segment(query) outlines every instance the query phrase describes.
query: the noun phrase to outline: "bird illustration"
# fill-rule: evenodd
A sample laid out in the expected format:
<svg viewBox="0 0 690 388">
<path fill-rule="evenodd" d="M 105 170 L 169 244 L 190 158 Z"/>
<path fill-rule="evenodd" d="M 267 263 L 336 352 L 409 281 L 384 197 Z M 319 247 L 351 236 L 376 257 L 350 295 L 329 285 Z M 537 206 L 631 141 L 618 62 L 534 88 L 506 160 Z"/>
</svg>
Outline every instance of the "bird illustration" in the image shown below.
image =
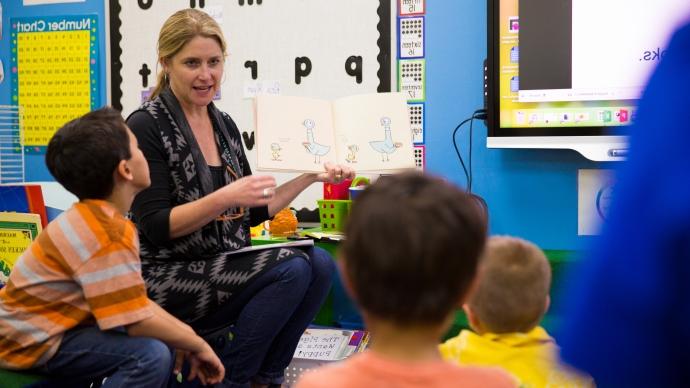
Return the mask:
<svg viewBox="0 0 690 388">
<path fill-rule="evenodd" d="M 356 159 L 357 153 L 359 150 L 359 148 L 357 144 L 352 144 L 347 146 L 348 150 L 347 156 L 346 157 L 346 161 L 349 163 L 357 163 Z"/>
<path fill-rule="evenodd" d="M 402 143 L 398 142 L 393 142 L 392 135 L 390 127 L 391 121 L 389 117 L 381 117 L 381 124 L 384 128 L 385 137 L 383 141 L 370 141 L 369 143 L 372 148 L 377 152 L 382 153 L 382 161 L 390 161 L 389 155 L 393 153 L 396 148 L 402 147 Z"/>
<path fill-rule="evenodd" d="M 303 123 L 307 130 L 307 142 L 302 143 L 305 148 L 307 152 L 315 156 L 315 164 L 320 164 L 320 157 L 327 154 L 330 150 L 330 146 L 319 144 L 314 141 L 313 129 L 315 125 L 314 121 L 310 119 L 306 119 Z"/>
<path fill-rule="evenodd" d="M 278 143 L 271 143 L 271 146 L 270 146 L 272 154 L 272 160 L 277 161 L 281 161 L 280 156 L 280 152 L 282 149 Z"/>
</svg>

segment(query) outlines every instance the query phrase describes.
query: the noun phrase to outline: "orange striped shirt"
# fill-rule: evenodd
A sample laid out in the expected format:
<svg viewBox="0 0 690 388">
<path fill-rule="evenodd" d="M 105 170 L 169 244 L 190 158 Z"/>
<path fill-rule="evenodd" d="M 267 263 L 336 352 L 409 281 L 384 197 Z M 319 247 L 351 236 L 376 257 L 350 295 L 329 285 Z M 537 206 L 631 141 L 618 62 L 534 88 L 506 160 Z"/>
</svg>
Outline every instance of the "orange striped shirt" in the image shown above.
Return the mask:
<svg viewBox="0 0 690 388">
<path fill-rule="evenodd" d="M 134 225 L 120 214 L 109 202 L 100 200 L 86 200 L 77 203 L 49 224 L 18 260 L 13 268 L 6 286 L 0 290 L 0 368 L 23 369 L 42 365 L 54 355 L 58 348 L 64 332 L 81 324 L 97 324 L 102 331 L 140 321 L 153 315 L 142 278 L 138 239 Z"/>
</svg>

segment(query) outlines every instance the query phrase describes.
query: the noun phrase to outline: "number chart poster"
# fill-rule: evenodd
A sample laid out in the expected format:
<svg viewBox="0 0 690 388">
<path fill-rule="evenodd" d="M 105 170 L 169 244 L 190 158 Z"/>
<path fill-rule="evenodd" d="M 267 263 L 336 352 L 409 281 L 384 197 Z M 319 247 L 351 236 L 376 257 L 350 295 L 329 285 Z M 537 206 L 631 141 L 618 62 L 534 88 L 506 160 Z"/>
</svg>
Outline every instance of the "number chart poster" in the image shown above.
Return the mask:
<svg viewBox="0 0 690 388">
<path fill-rule="evenodd" d="M 222 110 L 230 114 L 240 129 L 250 164 L 255 172 L 256 166 L 253 99 L 257 94 L 266 93 L 324 99 L 335 99 L 351 95 L 391 91 L 391 85 L 395 85 L 395 52 L 391 50 L 396 48 L 395 20 L 398 8 L 389 0 L 241 0 L 237 1 L 215 0 L 153 0 L 145 1 L 121 0 L 110 2 L 110 46 L 112 61 L 112 105 L 121 109 L 125 117 L 138 107 L 156 84 L 156 76 L 161 67 L 157 62 L 156 45 L 160 29 L 167 17 L 179 10 L 194 7 L 209 14 L 218 22 L 226 39 L 228 50 L 220 92 L 214 104 Z M 307 194 L 299 196 L 292 206 L 315 208 L 317 199 L 322 197 L 322 186 L 313 184 Z M 275 173 L 276 180 L 281 183 L 293 178 L 295 174 Z"/>
<path fill-rule="evenodd" d="M 95 109 L 100 91 L 99 72 L 98 34 L 97 15 L 86 15 L 74 16 L 63 16 L 15 18 L 11 19 L 11 59 L 12 101 L 23 108 L 24 140 L 25 153 L 44 153 L 47 145 L 54 132 L 68 121 Z"/>
</svg>

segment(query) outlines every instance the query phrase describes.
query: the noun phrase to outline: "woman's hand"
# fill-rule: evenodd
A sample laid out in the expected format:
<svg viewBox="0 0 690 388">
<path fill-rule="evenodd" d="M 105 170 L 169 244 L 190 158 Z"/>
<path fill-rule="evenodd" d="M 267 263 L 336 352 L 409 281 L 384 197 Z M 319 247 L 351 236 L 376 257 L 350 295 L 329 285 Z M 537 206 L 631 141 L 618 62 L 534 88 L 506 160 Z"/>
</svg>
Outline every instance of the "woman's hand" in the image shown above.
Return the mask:
<svg viewBox="0 0 690 388">
<path fill-rule="evenodd" d="M 347 166 L 339 165 L 328 162 L 327 161 L 324 165 L 325 172 L 320 173 L 316 174 L 316 181 L 320 182 L 331 183 L 339 183 L 346 179 L 352 179 L 356 176 L 354 170 Z"/>
<path fill-rule="evenodd" d="M 276 182 L 272 176 L 258 175 L 250 175 L 239 179 L 222 188 L 226 193 L 228 198 L 232 200 L 234 206 L 251 207 L 265 206 L 272 200 L 275 194 Z"/>
</svg>

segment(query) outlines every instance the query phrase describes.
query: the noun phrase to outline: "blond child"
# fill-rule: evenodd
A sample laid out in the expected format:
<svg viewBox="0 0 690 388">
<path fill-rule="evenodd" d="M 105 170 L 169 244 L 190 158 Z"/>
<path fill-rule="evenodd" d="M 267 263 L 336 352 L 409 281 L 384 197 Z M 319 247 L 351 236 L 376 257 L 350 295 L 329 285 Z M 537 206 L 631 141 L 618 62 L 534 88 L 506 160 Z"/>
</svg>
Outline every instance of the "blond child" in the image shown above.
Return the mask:
<svg viewBox="0 0 690 388">
<path fill-rule="evenodd" d="M 518 238 L 497 236 L 490 238 L 482 256 L 476 288 L 463 308 L 473 331 L 464 330 L 457 336 L 439 346 L 444 359 L 464 365 L 489 366 L 499 366 L 517 378 L 523 387 L 579 387 L 592 385 L 591 379 L 577 374 L 559 363 L 557 344 L 539 324 L 550 303 L 549 292 L 551 280 L 551 271 L 549 263 L 543 252 L 536 245 Z"/>
</svg>

